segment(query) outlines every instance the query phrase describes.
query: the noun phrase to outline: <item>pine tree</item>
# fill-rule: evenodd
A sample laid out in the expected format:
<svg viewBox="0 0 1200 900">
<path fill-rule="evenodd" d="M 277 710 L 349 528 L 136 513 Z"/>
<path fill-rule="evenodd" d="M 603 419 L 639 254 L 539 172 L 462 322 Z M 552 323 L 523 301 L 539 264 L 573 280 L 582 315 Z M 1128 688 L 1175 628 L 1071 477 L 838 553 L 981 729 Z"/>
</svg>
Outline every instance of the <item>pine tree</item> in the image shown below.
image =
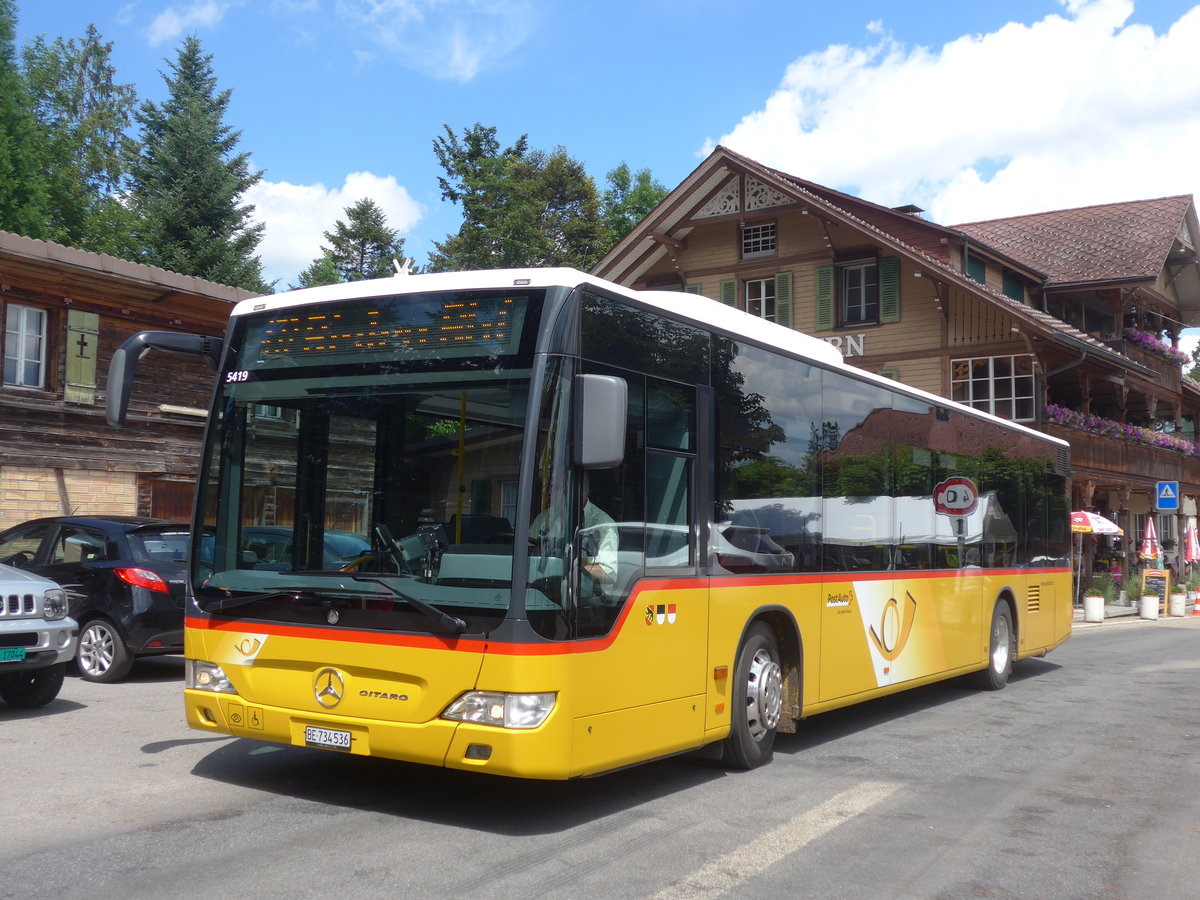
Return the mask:
<svg viewBox="0 0 1200 900">
<path fill-rule="evenodd" d="M 123 256 L 132 256 L 133 215 L 122 202 L 129 163 L 137 149 L 128 133 L 137 96 L 132 85 L 116 83 L 111 57 L 112 44 L 103 42 L 94 26 L 89 26 L 83 41 L 56 39 L 49 44 L 40 36 L 24 47 L 25 68 L 31 93 L 39 141 L 46 167 L 49 208 L 46 237 L 73 247 Z"/>
<path fill-rule="evenodd" d="M 142 149 L 132 168 L 132 202 L 138 215 L 144 262 L 174 271 L 256 291 L 270 291 L 262 279 L 262 262 L 254 252 L 261 239 L 264 225 L 251 223 L 252 206 L 238 202 L 247 189 L 262 179 L 262 171 L 251 172 L 248 153 L 234 153 L 241 134 L 224 123 L 232 90 L 218 91 L 209 54 L 202 53 L 199 40 L 192 35 L 184 40 L 169 74 L 163 73 L 169 96 L 164 103 L 143 102 L 135 117 L 142 127 Z"/>
<path fill-rule="evenodd" d="M 330 247 L 322 248 L 332 261 L 342 281 L 350 281 L 386 277 L 393 273 L 393 260 L 403 260 L 404 242 L 396 230 L 388 228 L 385 213 L 372 199 L 364 198 L 344 210 L 348 221 L 337 220 L 332 231 L 323 232 Z"/>
<path fill-rule="evenodd" d="M 31 237 L 43 238 L 49 207 L 49 202 L 44 175 L 44 162 L 37 141 L 37 133 L 27 81 L 18 64 L 15 41 L 17 15 L 14 0 L 0 0 L 0 229 Z"/>
</svg>

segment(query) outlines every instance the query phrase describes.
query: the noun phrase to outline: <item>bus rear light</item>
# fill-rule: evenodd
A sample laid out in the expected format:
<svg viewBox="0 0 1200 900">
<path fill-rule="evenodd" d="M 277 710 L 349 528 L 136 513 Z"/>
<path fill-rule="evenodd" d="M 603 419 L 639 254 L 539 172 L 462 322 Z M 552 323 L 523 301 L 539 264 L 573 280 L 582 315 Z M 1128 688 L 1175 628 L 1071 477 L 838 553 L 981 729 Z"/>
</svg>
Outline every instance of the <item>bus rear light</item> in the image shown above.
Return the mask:
<svg viewBox="0 0 1200 900">
<path fill-rule="evenodd" d="M 165 580 L 155 573 L 146 569 L 134 567 L 121 567 L 114 569 L 114 574 L 123 581 L 133 586 L 140 587 L 156 592 L 169 593 L 169 588 Z"/>
<path fill-rule="evenodd" d="M 536 728 L 544 722 L 554 707 L 556 694 L 552 693 L 522 694 L 509 694 L 497 692 L 471 691 L 462 695 L 447 707 L 442 716 L 447 719 L 508 728 L 521 729 Z"/>
</svg>

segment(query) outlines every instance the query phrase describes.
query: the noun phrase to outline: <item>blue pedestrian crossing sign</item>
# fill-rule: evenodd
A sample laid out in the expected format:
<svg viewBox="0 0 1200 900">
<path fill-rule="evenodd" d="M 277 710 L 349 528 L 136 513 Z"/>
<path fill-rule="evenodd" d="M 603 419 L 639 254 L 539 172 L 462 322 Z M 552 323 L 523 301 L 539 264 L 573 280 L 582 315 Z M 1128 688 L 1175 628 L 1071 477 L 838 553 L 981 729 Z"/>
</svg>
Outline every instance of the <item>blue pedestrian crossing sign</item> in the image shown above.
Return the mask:
<svg viewBox="0 0 1200 900">
<path fill-rule="evenodd" d="M 1156 483 L 1156 510 L 1161 511 L 1177 511 L 1179 507 L 1179 483 L 1175 481 L 1161 481 Z"/>
</svg>

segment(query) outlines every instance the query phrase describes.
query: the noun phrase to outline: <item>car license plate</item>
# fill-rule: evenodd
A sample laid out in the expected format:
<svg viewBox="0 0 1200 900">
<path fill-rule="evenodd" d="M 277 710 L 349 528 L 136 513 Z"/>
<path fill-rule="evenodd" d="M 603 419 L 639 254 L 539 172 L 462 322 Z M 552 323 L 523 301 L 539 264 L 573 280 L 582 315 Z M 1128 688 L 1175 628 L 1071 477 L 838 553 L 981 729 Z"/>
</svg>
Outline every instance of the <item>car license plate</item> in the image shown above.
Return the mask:
<svg viewBox="0 0 1200 900">
<path fill-rule="evenodd" d="M 315 726 L 305 726 L 305 742 L 307 746 L 339 750 L 349 750 L 351 746 L 351 731 L 329 729 Z"/>
<path fill-rule="evenodd" d="M 10 662 L 23 661 L 26 657 L 26 649 L 23 647 L 17 647 L 13 648 L 0 648 L 0 662 Z"/>
</svg>

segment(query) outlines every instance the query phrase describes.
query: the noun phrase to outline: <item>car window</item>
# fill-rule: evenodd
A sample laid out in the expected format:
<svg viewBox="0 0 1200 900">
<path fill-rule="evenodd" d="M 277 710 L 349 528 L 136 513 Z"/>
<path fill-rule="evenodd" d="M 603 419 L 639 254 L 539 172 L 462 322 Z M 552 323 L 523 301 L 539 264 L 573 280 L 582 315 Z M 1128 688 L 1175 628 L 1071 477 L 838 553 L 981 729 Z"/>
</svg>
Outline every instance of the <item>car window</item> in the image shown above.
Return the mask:
<svg viewBox="0 0 1200 900">
<path fill-rule="evenodd" d="M 0 543 L 0 562 L 17 566 L 28 566 L 33 562 L 38 550 L 51 527 L 51 523 L 43 523 L 16 530 L 8 534 Z"/>
<path fill-rule="evenodd" d="M 189 530 L 179 525 L 170 529 L 154 530 L 139 530 L 128 535 L 131 553 L 134 560 L 143 563 L 182 562 L 187 560 L 190 540 Z"/>
<path fill-rule="evenodd" d="M 86 563 L 107 559 L 105 538 L 102 533 L 76 526 L 63 525 L 56 536 L 48 563 L 53 564 Z"/>
</svg>

